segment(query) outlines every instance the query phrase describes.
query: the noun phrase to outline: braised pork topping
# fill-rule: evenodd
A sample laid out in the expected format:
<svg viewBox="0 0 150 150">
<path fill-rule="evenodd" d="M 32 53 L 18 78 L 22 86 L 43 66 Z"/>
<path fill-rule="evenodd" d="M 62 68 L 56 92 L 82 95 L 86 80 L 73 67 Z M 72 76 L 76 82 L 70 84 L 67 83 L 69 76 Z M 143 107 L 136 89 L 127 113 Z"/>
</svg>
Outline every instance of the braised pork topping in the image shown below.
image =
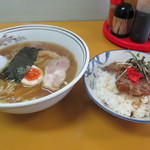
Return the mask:
<svg viewBox="0 0 150 150">
<path fill-rule="evenodd" d="M 107 66 L 102 69 L 106 71 L 116 72 L 116 82 L 115 82 L 117 87 L 119 91 L 121 91 L 132 94 L 134 96 L 143 96 L 150 95 L 150 62 L 145 62 L 145 57 L 143 56 L 140 60 L 139 57 L 140 59 L 139 53 L 136 57 L 133 53 L 130 52 L 132 56 L 133 57 L 129 59 L 124 63 L 122 63 L 114 62 Z"/>
</svg>

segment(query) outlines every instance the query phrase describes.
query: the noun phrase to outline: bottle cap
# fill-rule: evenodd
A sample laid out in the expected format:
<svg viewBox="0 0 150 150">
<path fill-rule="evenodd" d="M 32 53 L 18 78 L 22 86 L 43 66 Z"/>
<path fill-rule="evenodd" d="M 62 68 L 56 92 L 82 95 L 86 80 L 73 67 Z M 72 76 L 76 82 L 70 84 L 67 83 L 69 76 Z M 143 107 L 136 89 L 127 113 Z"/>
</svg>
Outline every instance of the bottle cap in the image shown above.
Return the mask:
<svg viewBox="0 0 150 150">
<path fill-rule="evenodd" d="M 117 6 L 115 10 L 114 15 L 119 18 L 128 19 L 133 18 L 134 12 L 132 5 L 128 3 L 121 3 L 121 4 Z"/>
<path fill-rule="evenodd" d="M 110 3 L 113 4 L 117 5 L 121 3 L 122 3 L 123 0 L 110 0 Z"/>
</svg>

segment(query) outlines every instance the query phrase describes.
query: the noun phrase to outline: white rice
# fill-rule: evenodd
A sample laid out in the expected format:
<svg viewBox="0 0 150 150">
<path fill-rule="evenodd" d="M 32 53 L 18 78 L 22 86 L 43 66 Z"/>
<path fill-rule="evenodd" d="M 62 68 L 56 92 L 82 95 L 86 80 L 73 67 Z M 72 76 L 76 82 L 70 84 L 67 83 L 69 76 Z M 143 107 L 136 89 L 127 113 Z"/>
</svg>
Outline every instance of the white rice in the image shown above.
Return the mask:
<svg viewBox="0 0 150 150">
<path fill-rule="evenodd" d="M 118 91 L 118 90 L 115 84 L 116 78 L 115 79 L 116 74 L 105 71 L 101 70 L 103 69 L 98 69 L 96 72 L 97 79 L 96 77 L 96 79 L 94 92 L 96 96 L 97 96 L 99 100 L 104 102 L 111 110 L 121 115 L 125 116 L 130 117 L 130 116 L 138 118 L 149 117 L 150 115 L 150 96 L 146 96 L 136 97 L 126 93 Z"/>
</svg>

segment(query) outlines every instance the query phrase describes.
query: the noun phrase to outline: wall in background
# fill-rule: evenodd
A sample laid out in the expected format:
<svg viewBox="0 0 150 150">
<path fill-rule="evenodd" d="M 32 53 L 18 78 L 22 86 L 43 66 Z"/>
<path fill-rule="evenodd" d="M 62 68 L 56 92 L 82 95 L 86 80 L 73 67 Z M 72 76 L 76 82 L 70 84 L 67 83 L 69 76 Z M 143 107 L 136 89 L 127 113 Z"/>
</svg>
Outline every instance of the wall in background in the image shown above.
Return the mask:
<svg viewBox="0 0 150 150">
<path fill-rule="evenodd" d="M 54 21 L 75 20 L 104 20 L 107 18 L 108 14 L 109 4 L 109 0 L 0 0 L 0 22 L 17 22 L 22 21 L 20 22 L 28 21 L 26 22 L 35 21 Z"/>
</svg>

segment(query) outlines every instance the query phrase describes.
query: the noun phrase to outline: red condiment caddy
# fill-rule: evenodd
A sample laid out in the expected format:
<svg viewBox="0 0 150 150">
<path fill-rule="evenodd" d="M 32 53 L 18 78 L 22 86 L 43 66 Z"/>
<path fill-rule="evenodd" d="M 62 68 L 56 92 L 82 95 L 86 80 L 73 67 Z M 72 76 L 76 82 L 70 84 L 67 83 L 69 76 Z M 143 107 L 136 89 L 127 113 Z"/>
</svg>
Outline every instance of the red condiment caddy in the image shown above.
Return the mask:
<svg viewBox="0 0 150 150">
<path fill-rule="evenodd" d="M 150 40 L 144 43 L 136 43 L 132 41 L 131 41 L 129 37 L 125 38 L 117 38 L 116 36 L 112 35 L 110 30 L 107 25 L 107 19 L 104 23 L 103 28 L 103 32 L 106 38 L 110 41 L 117 45 L 127 49 L 137 50 L 145 52 L 150 52 Z"/>
</svg>

